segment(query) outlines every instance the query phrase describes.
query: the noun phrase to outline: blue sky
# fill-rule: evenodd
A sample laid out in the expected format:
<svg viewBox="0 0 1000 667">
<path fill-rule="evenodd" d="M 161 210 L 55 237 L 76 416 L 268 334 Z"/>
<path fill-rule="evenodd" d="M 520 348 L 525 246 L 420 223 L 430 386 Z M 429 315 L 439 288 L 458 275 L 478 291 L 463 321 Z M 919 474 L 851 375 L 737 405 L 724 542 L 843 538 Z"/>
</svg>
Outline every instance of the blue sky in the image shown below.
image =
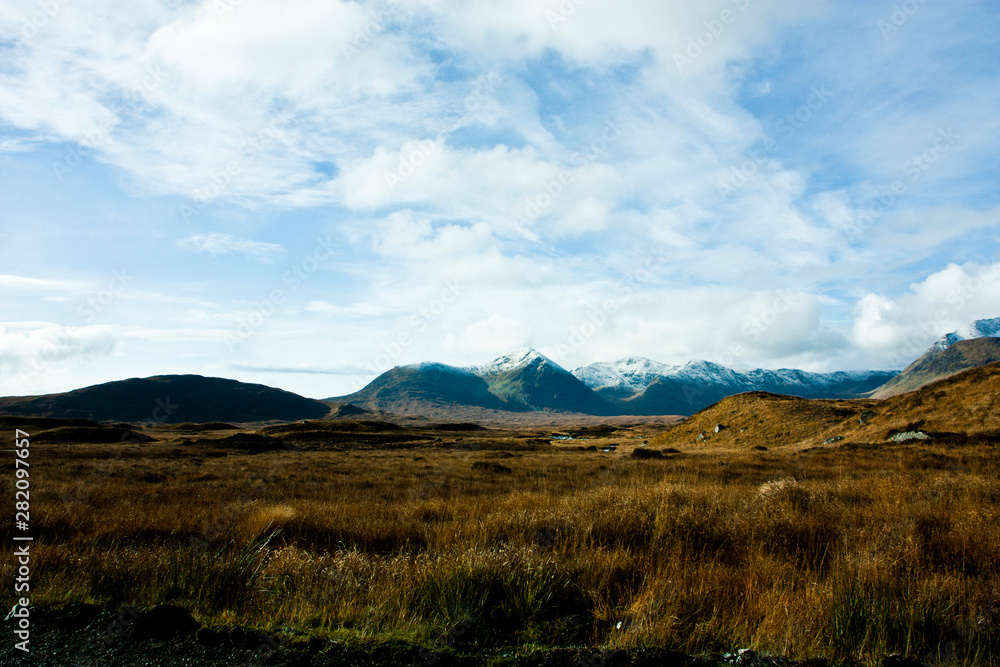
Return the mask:
<svg viewBox="0 0 1000 667">
<path fill-rule="evenodd" d="M 674 364 L 704 358 L 736 366 L 823 370 L 903 367 L 938 336 L 979 318 L 1000 316 L 1000 6 L 976 2 L 631 2 L 620 0 L 424 0 L 361 2 L 330 0 L 220 0 L 130 3 L 128 13 L 108 1 L 0 1 L 0 395 L 45 393 L 128 377 L 195 372 L 269 384 L 318 398 L 348 393 L 394 365 L 431 359 L 460 365 L 483 363 L 514 347 L 533 346 L 568 368 L 634 355 Z"/>
</svg>

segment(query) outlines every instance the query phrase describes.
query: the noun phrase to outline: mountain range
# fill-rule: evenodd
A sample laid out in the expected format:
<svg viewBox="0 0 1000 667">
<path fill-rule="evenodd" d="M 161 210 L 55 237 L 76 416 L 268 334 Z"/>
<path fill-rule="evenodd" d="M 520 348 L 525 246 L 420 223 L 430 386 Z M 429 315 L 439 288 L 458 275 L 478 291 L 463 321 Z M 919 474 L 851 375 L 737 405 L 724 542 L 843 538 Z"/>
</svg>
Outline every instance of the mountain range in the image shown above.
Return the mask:
<svg viewBox="0 0 1000 667">
<path fill-rule="evenodd" d="M 319 401 L 267 386 L 196 375 L 168 375 L 111 382 L 57 394 L 0 398 L 0 413 L 37 417 L 79 418 L 97 421 L 178 423 L 218 421 L 235 422 L 287 421 L 354 416 L 367 410 L 400 415 L 470 419 L 485 411 L 505 414 L 543 411 L 601 416 L 628 415 L 644 416 L 691 415 L 727 397 L 745 392 L 765 392 L 803 398 L 842 399 L 866 397 L 883 398 L 911 391 L 964 370 L 1000 360 L 1000 318 L 980 320 L 938 339 L 923 355 L 903 371 L 862 371 L 815 373 L 798 370 L 737 370 L 707 361 L 694 361 L 676 367 L 640 357 L 595 363 L 569 371 L 534 349 L 518 348 L 486 365 L 464 367 L 428 362 L 391 368 L 353 394 Z"/>
<path fill-rule="evenodd" d="M 411 415 L 443 412 L 459 407 L 518 412 L 544 410 L 584 413 L 594 415 L 690 415 L 734 394 L 755 391 L 817 399 L 881 398 L 912 390 L 970 368 L 1000 360 L 1000 318 L 978 320 L 937 340 L 920 359 L 902 372 L 878 370 L 817 373 L 790 369 L 768 370 L 737 370 L 707 361 L 692 361 L 676 367 L 641 357 L 630 357 L 611 362 L 598 362 L 569 371 L 532 348 L 519 348 L 483 366 L 459 367 L 429 362 L 393 368 L 374 379 L 368 386 L 352 394 L 332 399 L 379 411 Z"/>
<path fill-rule="evenodd" d="M 530 348 L 519 348 L 483 366 L 459 367 L 429 362 L 393 368 L 379 376 L 363 389 L 350 395 L 329 399 L 396 414 L 415 414 L 457 405 L 514 412 L 548 410 L 603 415 L 689 415 L 731 394 L 760 390 L 809 398 L 853 398 L 874 390 L 896 375 L 895 371 L 864 371 L 821 374 L 795 370 L 765 370 L 739 371 L 706 361 L 696 361 L 680 366 L 671 366 L 640 357 L 632 357 L 609 363 L 596 363 L 569 371 L 542 354 Z"/>
</svg>

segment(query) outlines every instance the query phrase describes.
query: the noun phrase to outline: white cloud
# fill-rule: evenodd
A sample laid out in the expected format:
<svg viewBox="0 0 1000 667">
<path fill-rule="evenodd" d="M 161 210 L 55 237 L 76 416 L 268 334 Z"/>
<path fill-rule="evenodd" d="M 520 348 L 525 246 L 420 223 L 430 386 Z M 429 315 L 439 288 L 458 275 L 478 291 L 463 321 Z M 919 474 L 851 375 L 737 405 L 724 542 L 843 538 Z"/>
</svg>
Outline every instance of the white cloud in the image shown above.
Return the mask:
<svg viewBox="0 0 1000 667">
<path fill-rule="evenodd" d="M 306 311 L 323 315 L 339 317 L 366 317 L 379 316 L 386 313 L 386 309 L 382 306 L 374 304 L 359 302 L 344 306 L 339 305 L 324 301 L 310 301 L 305 309 Z"/>
<path fill-rule="evenodd" d="M 82 283 L 71 281 L 63 281 L 34 278 L 24 276 L 8 275 L 0 275 L 0 287 L 15 289 L 65 290 L 78 290 L 84 287 Z"/>
<path fill-rule="evenodd" d="M 53 325 L 45 325 L 26 332 L 12 330 L 0 325 L 0 373 L 11 376 L 26 376 L 50 373 L 68 363 L 81 363 L 109 355 L 115 347 L 115 339 L 110 328 L 99 326 L 69 327 Z M 12 386 L 11 377 L 4 383 Z"/>
<path fill-rule="evenodd" d="M 804 365 L 816 370 L 883 365 L 927 328 L 942 332 L 1000 311 L 991 287 L 962 291 L 992 259 L 969 261 L 995 241 L 1000 209 L 995 207 L 996 77 L 986 66 L 993 27 L 976 8 L 926 8 L 889 41 L 874 26 L 879 12 L 867 5 L 734 0 L 688 3 L 598 0 L 571 2 L 524 0 L 360 2 L 314 0 L 168 3 L 136 0 L 126 12 L 106 0 L 66 3 L 28 39 L 23 26 L 36 7 L 0 0 L 0 33 L 9 36 L 0 75 L 0 153 L 14 166 L 77 154 L 95 175 L 112 166 L 128 176 L 125 194 L 110 183 L 98 196 L 181 195 L 200 220 L 251 221 L 272 243 L 188 230 L 176 248 L 272 262 L 323 226 L 341 238 L 344 251 L 296 288 L 245 346 L 241 369 L 251 372 L 254 353 L 321 397 L 323 376 L 300 371 L 303 357 L 325 369 L 331 347 L 344 358 L 372 359 L 402 331 L 414 339 L 393 361 L 441 360 L 479 364 L 511 345 L 536 345 L 553 354 L 657 247 L 670 259 L 582 345 L 558 360 L 571 365 L 637 353 L 676 363 L 699 357 L 721 360 L 738 344 L 737 365 Z M 289 286 L 249 263 L 233 264 L 230 283 L 211 282 L 204 262 L 186 261 L 182 283 L 148 286 L 158 267 L 178 259 L 169 246 L 114 306 L 100 312 L 137 358 L 164 361 L 174 353 L 195 367 L 219 356 L 218 339 L 276 287 Z M 9 301 L 27 319 L 58 321 L 66 295 L 105 282 L 49 280 L 12 262 L 0 285 L 24 295 Z M 941 128 L 952 124 L 961 138 L 869 227 L 856 233 L 858 216 Z M 824 84 L 836 94 L 789 136 L 776 124 Z M 105 275 L 104 259 L 73 248 L 74 276 Z M 461 297 L 431 319 L 422 316 L 450 279 L 462 285 Z M 66 229 L 64 244 L 101 234 L 61 219 L 39 220 L 38 229 Z M 749 323 L 769 313 L 779 290 L 797 297 L 764 332 Z M 50 247 L 40 241 L 30 259 L 45 267 Z M 719 192 L 736 168 L 748 172 L 728 193 Z M 164 238 L 181 218 L 151 222 Z M 603 138 L 608 121 L 621 122 L 622 133 Z M 36 196 L 74 183 L 39 184 Z M 284 212 L 316 207 L 288 224 Z"/>
<path fill-rule="evenodd" d="M 917 357 L 939 337 L 977 319 L 996 317 L 1000 310 L 1000 263 L 987 264 L 972 263 L 965 265 L 952 264 L 911 285 L 909 291 L 896 298 L 870 293 L 859 300 L 855 308 L 850 341 L 862 350 L 870 352 L 867 358 L 886 360 L 895 365 L 905 365 Z"/>
<path fill-rule="evenodd" d="M 180 248 L 194 252 L 205 252 L 214 256 L 221 254 L 242 254 L 253 260 L 264 263 L 269 263 L 286 251 L 280 244 L 274 244 L 238 239 L 226 234 L 217 233 L 199 234 L 178 241 L 176 245 Z"/>
</svg>

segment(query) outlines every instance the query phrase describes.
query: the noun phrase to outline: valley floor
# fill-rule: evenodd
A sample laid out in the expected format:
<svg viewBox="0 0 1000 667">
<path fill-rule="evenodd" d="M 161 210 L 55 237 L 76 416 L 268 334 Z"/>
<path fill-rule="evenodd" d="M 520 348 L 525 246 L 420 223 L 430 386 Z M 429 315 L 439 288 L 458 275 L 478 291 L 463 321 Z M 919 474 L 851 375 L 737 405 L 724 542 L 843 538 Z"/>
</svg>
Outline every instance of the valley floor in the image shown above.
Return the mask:
<svg viewBox="0 0 1000 667">
<path fill-rule="evenodd" d="M 911 655 L 924 664 L 989 665 L 1000 657 L 1000 470 L 996 441 L 985 437 L 893 443 L 721 450 L 693 443 L 655 458 L 633 457 L 632 450 L 662 447 L 664 425 L 470 431 L 351 422 L 315 422 L 267 427 L 256 433 L 168 426 L 147 432 L 155 440 L 84 444 L 51 430 L 32 443 L 32 610 L 38 620 L 34 642 L 86 664 L 335 664 L 497 665 L 708 664 L 740 648 L 800 660 L 827 658 L 834 664 L 880 665 L 887 654 Z M 160 604 L 176 605 L 199 621 L 165 643 L 135 637 L 139 612 L 122 617 L 121 604 L 144 608 Z M 0 577 L 12 583 L 15 564 L 10 557 L 0 560 Z M 13 498 L 13 475 L 3 475 L 0 494 Z M 7 644 L 0 649 L 3 664 L 19 664 Z M 9 584 L 0 596 L 8 609 L 16 603 Z M 10 544 L 12 526 L 0 531 Z"/>
</svg>

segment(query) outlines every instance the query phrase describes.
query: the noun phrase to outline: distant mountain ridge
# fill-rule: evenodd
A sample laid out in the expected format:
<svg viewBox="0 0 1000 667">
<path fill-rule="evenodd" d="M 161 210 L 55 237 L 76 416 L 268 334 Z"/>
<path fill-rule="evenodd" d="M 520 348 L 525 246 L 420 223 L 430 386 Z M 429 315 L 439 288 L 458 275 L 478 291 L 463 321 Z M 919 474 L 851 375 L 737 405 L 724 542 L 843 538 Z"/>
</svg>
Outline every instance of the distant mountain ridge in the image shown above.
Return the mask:
<svg viewBox="0 0 1000 667">
<path fill-rule="evenodd" d="M 810 398 L 853 398 L 871 391 L 895 375 L 895 371 L 864 371 L 821 374 L 789 369 L 740 371 L 706 361 L 694 361 L 682 366 L 672 366 L 641 357 L 632 357 L 613 362 L 600 362 L 569 371 L 542 354 L 530 348 L 518 348 L 487 364 L 463 368 L 430 362 L 397 367 L 382 374 L 361 390 L 350 395 L 328 399 L 398 414 L 419 414 L 421 410 L 462 406 L 519 412 L 545 410 L 601 415 L 688 415 L 731 395 L 748 391 L 766 391 Z"/>
<path fill-rule="evenodd" d="M 1000 318 L 977 320 L 953 332 L 946 334 L 932 344 L 924 354 L 906 368 L 901 373 L 873 391 L 870 396 L 874 398 L 885 398 L 919 389 L 933 382 L 950 377 L 968 369 L 1000 361 Z"/>
<path fill-rule="evenodd" d="M 728 396 L 751 391 L 763 391 L 806 398 L 854 398 L 871 391 L 894 376 L 897 371 L 859 371 L 827 373 L 815 373 L 791 369 L 741 371 L 707 361 L 693 361 L 681 366 L 671 366 L 640 357 L 630 357 L 616 362 L 591 364 L 574 370 L 573 374 L 601 396 L 627 410 L 628 414 L 644 415 L 663 414 L 691 414 Z M 673 412 L 662 412 L 667 407 Z"/>
</svg>

